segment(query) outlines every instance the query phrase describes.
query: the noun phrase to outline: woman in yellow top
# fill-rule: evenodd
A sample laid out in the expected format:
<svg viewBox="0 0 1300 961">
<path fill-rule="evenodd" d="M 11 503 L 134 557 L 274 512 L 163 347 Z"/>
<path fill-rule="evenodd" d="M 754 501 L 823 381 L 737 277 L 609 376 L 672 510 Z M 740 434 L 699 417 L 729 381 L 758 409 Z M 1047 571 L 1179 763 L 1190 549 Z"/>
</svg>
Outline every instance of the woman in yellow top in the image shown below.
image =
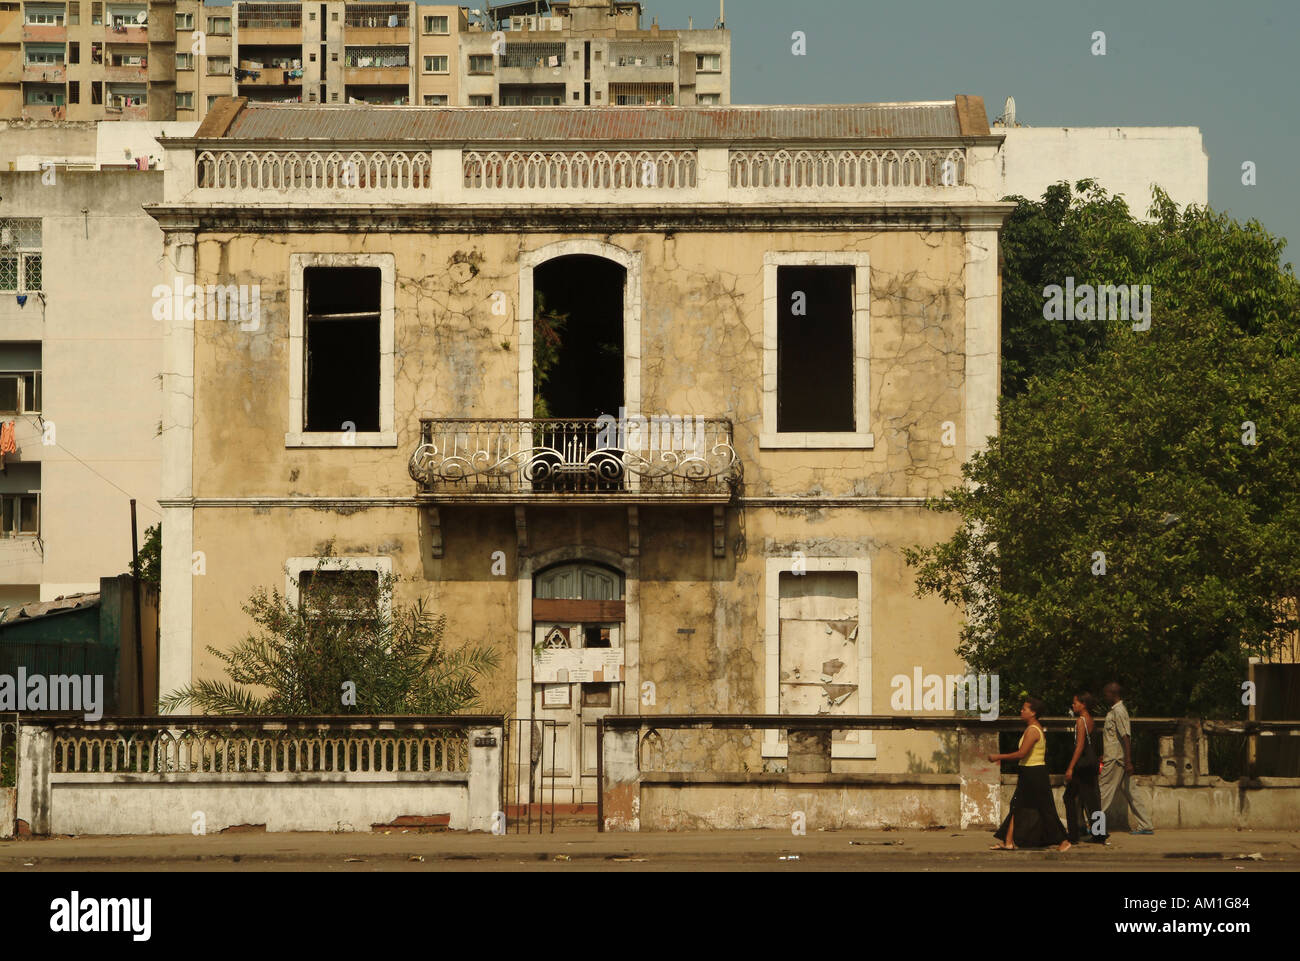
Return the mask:
<svg viewBox="0 0 1300 961">
<path fill-rule="evenodd" d="M 997 850 L 1010 850 L 1019 847 L 1056 847 L 1062 852 L 1072 847 L 1056 811 L 1045 760 L 1045 733 L 1039 720 L 1044 702 L 1031 696 L 1024 701 L 1020 715 L 1027 725 L 1016 752 L 1005 754 L 992 754 L 987 758 L 992 762 L 1015 759 L 1020 762 L 1018 782 L 1011 801 L 1008 815 L 994 836 L 1000 842 L 992 847 Z"/>
</svg>

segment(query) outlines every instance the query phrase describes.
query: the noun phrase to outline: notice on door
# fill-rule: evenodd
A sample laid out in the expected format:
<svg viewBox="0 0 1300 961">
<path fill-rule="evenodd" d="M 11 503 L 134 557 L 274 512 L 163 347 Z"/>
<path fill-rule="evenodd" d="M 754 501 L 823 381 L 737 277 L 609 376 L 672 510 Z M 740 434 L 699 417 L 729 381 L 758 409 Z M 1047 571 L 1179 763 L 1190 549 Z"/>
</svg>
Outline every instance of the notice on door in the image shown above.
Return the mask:
<svg viewBox="0 0 1300 961">
<path fill-rule="evenodd" d="M 624 655 L 622 648 L 590 648 L 586 649 L 547 649 L 535 654 L 533 660 L 533 682 L 539 684 L 556 683 L 561 681 L 560 672 L 565 670 L 567 674 L 564 679 L 571 683 L 594 683 L 621 682 L 623 678 Z"/>
</svg>

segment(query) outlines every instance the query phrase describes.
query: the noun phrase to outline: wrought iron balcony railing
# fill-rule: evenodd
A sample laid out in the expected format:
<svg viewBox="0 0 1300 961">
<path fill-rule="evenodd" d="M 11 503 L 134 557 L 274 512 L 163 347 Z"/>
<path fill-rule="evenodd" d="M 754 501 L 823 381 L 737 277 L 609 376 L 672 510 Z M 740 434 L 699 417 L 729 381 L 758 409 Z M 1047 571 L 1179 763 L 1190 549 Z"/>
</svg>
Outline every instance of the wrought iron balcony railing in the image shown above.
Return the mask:
<svg viewBox="0 0 1300 961">
<path fill-rule="evenodd" d="M 441 499 L 572 499 L 576 497 L 617 500 L 726 502 L 730 499 L 742 472 L 733 446 L 731 422 L 725 419 L 661 415 L 628 418 L 485 420 L 472 419 L 422 420 L 422 442 L 410 458 L 409 471 L 422 493 Z"/>
</svg>

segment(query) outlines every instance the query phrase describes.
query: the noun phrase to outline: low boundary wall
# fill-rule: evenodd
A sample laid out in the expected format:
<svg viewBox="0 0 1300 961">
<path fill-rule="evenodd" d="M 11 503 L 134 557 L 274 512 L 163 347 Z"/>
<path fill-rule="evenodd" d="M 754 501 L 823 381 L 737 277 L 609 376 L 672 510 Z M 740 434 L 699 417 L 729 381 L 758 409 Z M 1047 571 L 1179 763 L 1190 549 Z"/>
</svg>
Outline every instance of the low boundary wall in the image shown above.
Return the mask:
<svg viewBox="0 0 1300 961">
<path fill-rule="evenodd" d="M 445 826 L 455 830 L 492 831 L 501 795 L 503 720 L 500 716 L 373 718 L 251 718 L 169 717 L 98 721 L 23 718 L 19 724 L 16 823 L 19 834 L 201 834 L 247 825 L 275 831 L 369 831 L 374 825 Z"/>
<path fill-rule="evenodd" d="M 609 831 L 790 828 L 802 825 L 805 830 L 960 828 L 992 830 L 1001 822 L 1017 781 L 985 758 L 998 750 L 998 731 L 1022 729 L 1018 718 L 984 722 L 977 718 L 920 716 L 740 716 L 643 715 L 606 717 L 599 726 L 600 830 Z M 1300 778 L 1245 778 L 1231 782 L 1208 776 L 1207 735 L 1300 736 L 1300 722 L 1253 722 L 1162 719 L 1135 719 L 1134 726 L 1160 735 L 1160 775 L 1135 777 L 1135 789 L 1146 794 L 1156 828 L 1244 828 L 1300 830 Z M 654 732 L 669 729 L 756 731 L 774 729 L 788 732 L 788 771 L 781 773 L 641 770 L 642 742 Z M 958 733 L 957 774 L 889 774 L 832 772 L 829 734 L 834 730 L 933 730 Z M 1044 718 L 1048 731 L 1071 732 L 1073 718 Z M 1058 809 L 1064 821 L 1064 776 L 1052 776 Z M 1124 814 L 1112 807 L 1112 830 L 1126 828 Z"/>
</svg>

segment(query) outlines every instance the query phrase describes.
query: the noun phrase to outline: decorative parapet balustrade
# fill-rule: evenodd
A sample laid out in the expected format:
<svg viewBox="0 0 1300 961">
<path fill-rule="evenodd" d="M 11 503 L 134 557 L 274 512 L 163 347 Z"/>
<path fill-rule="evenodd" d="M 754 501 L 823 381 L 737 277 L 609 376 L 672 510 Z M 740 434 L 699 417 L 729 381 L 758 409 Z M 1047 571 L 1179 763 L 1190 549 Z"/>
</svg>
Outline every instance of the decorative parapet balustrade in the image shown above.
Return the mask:
<svg viewBox="0 0 1300 961">
<path fill-rule="evenodd" d="M 463 154 L 464 186 L 467 190 L 554 189 L 661 189 L 693 188 L 697 186 L 697 158 L 695 150 L 627 151 L 580 151 L 515 151 L 487 152 L 467 151 Z"/>
<path fill-rule="evenodd" d="M 783 150 L 730 150 L 730 186 L 734 188 L 807 188 L 920 187 L 962 186 L 966 184 L 966 153 L 962 148 L 949 149 Z"/>
<path fill-rule="evenodd" d="M 564 196 L 578 202 L 608 202 L 610 193 L 655 196 L 657 202 L 726 201 L 732 191 L 736 200 L 753 201 L 768 193 L 774 203 L 879 198 L 883 192 L 933 200 L 936 191 L 975 186 L 968 178 L 968 162 L 974 162 L 966 148 L 832 149 L 728 149 L 724 148 L 621 150 L 476 150 L 433 146 L 428 149 L 384 150 L 199 149 L 194 155 L 193 182 L 199 193 L 222 191 L 228 196 L 250 191 L 314 195 L 358 191 L 369 204 L 379 192 L 399 202 L 480 203 L 484 194 L 508 192 L 527 202 L 547 203 Z"/>
<path fill-rule="evenodd" d="M 658 415 L 650 417 L 579 419 L 481 420 L 422 420 L 422 442 L 409 459 L 409 472 L 425 494 L 449 496 L 518 495 L 566 498 L 581 495 L 672 500 L 692 497 L 713 502 L 729 501 L 742 471 L 732 443 L 732 425 L 727 419 Z"/>
<path fill-rule="evenodd" d="M 223 150 L 218 151 L 204 150 L 197 155 L 196 186 L 202 189 L 272 189 L 284 191 L 316 191 L 343 189 L 378 190 L 395 190 L 430 189 L 432 185 L 430 153 L 426 151 L 407 152 L 371 151 L 334 152 L 266 150 L 257 151 Z"/>
<path fill-rule="evenodd" d="M 344 718 L 326 722 L 277 722 L 246 718 L 236 721 L 177 719 L 174 728 L 153 723 L 115 723 L 107 730 L 105 725 L 56 727 L 53 740 L 53 774 L 189 775 L 283 775 L 290 776 L 341 775 L 382 776 L 387 779 L 417 778 L 434 774 L 462 774 L 469 770 L 469 747 L 465 730 L 438 728 L 427 722 L 391 722 L 385 727 L 378 724 L 357 724 Z"/>
</svg>

